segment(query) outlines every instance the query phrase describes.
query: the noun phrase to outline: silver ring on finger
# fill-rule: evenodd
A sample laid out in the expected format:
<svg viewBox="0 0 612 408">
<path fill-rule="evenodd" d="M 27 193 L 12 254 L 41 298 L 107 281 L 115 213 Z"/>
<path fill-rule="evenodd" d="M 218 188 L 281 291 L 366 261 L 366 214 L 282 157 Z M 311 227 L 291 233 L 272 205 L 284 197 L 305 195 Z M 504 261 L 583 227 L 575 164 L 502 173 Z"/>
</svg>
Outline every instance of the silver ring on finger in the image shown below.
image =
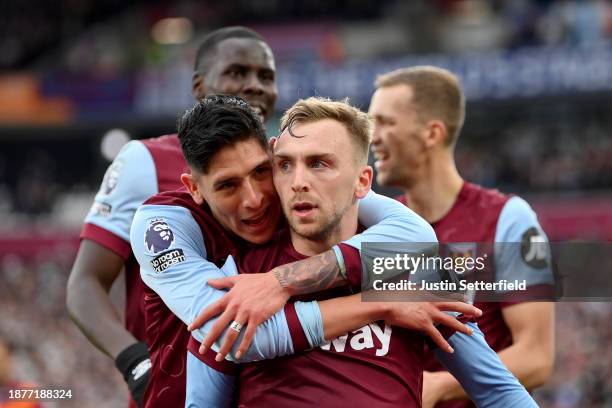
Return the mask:
<svg viewBox="0 0 612 408">
<path fill-rule="evenodd" d="M 229 327 L 233 330 L 237 332 L 238 333 L 240 333 L 243 326 L 243 325 L 234 320 L 232 322 Z"/>
</svg>

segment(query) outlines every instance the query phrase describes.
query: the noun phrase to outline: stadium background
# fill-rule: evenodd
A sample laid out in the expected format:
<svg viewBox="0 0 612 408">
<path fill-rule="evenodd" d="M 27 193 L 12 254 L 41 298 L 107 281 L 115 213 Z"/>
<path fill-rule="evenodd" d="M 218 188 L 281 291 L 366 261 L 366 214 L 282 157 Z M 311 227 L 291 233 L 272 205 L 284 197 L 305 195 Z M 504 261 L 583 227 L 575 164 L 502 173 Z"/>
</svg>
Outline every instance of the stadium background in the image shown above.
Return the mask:
<svg viewBox="0 0 612 408">
<path fill-rule="evenodd" d="M 348 0 L 333 2 L 291 0 L 143 2 L 77 0 L 3 2 L 0 24 L 0 210 L 0 337 L 10 344 L 13 378 L 41 385 L 74 390 L 73 400 L 47 406 L 122 407 L 128 392 L 111 362 L 92 347 L 69 319 L 64 306 L 65 284 L 75 253 L 80 225 L 110 160 L 127 138 L 145 138 L 173 132 L 177 113 L 192 104 L 190 85 L 195 48 L 207 31 L 230 23 L 253 27 L 267 39 L 277 58 L 279 97 L 276 117 L 267 125 L 271 134 L 277 129 L 278 114 L 298 98 L 313 95 L 346 97 L 366 111 L 375 75 L 399 67 L 424 63 L 447 67 L 461 76 L 468 98 L 467 119 L 457 152 L 459 170 L 469 180 L 523 195 L 534 206 L 551 241 L 579 240 L 612 241 L 612 4 L 602 0 L 497 0 L 414 0 Z M 542 407 L 612 407 L 612 350 L 607 346 L 612 337 L 612 306 L 608 303 L 562 303 L 557 308 L 557 350 L 555 371 L 548 384 L 534 394 Z M 122 287 L 116 287 L 113 294 L 119 303 Z M 0 360 L 0 374 L 9 365 Z"/>
</svg>

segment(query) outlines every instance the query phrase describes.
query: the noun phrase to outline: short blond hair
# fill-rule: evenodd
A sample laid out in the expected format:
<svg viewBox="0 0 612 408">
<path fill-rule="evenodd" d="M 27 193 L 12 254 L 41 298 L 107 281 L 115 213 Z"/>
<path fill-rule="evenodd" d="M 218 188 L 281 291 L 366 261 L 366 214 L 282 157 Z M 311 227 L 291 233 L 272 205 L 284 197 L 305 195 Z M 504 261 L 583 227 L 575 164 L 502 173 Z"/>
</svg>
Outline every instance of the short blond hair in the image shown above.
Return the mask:
<svg viewBox="0 0 612 408">
<path fill-rule="evenodd" d="M 448 136 L 445 141 L 446 146 L 454 145 L 457 140 L 465 119 L 465 99 L 458 78 L 448 70 L 432 66 L 417 66 L 413 67 L 400 69 L 378 76 L 375 83 L 376 88 L 389 87 L 399 85 L 408 85 L 413 92 L 413 104 L 421 118 L 425 120 L 438 119 L 446 125 Z"/>
<path fill-rule="evenodd" d="M 287 129 L 292 136 L 299 137 L 293 134 L 291 129 L 295 124 L 304 123 L 310 123 L 326 119 L 330 119 L 335 120 L 343 124 L 347 131 L 356 148 L 358 163 L 367 164 L 369 147 L 372 137 L 372 124 L 368 114 L 355 107 L 350 105 L 347 98 L 340 101 L 334 101 L 328 98 L 318 97 L 311 97 L 306 99 L 300 99 L 282 115 L 280 126 L 280 131 L 281 135 Z"/>
</svg>

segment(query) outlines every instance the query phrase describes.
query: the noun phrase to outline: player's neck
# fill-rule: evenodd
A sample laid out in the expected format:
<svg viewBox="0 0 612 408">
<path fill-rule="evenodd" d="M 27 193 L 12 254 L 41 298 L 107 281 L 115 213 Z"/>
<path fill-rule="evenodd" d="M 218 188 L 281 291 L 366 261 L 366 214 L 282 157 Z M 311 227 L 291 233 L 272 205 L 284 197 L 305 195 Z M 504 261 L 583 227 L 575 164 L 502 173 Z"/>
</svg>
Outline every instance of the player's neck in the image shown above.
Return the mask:
<svg viewBox="0 0 612 408">
<path fill-rule="evenodd" d="M 350 238 L 356 234 L 358 225 L 357 213 L 357 206 L 353 205 L 343 217 L 339 225 L 327 235 L 323 237 L 309 238 L 299 235 L 295 231 L 291 230 L 291 238 L 294 249 L 299 253 L 306 256 L 313 256 L 324 252 L 330 249 L 335 245 Z"/>
<path fill-rule="evenodd" d="M 453 206 L 462 187 L 464 182 L 458 172 L 453 158 L 451 157 L 439 157 L 428 162 L 424 174 L 417 182 L 405 189 L 405 193 L 407 201 L 409 207 L 420 215 L 426 220 L 431 223 L 437 222 L 445 216 Z"/>
</svg>

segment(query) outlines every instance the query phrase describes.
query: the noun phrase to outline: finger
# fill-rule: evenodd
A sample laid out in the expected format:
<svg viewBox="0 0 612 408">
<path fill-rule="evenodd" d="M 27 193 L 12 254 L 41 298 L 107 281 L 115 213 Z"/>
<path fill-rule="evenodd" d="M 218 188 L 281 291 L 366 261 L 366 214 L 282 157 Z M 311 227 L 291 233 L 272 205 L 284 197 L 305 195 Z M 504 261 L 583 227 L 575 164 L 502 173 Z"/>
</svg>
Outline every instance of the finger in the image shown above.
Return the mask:
<svg viewBox="0 0 612 408">
<path fill-rule="evenodd" d="M 457 312 L 461 313 L 465 315 L 479 317 L 482 315 L 482 310 L 471 305 L 465 303 L 459 302 L 436 302 L 436 306 L 437 306 L 439 310 Z"/>
<path fill-rule="evenodd" d="M 212 287 L 216 289 L 221 289 L 232 288 L 235 284 L 238 279 L 238 276 L 231 276 L 233 277 L 228 277 L 213 279 L 208 280 L 208 284 Z"/>
<path fill-rule="evenodd" d="M 228 327 L 225 333 L 224 339 L 222 344 L 215 358 L 216 361 L 219 362 L 225 359 L 225 357 L 231 350 L 239 335 L 240 335 L 240 331 L 236 331 L 234 328 Z M 236 317 L 230 324 L 231 324 L 235 321 L 242 325 L 246 321 L 246 317 L 242 314 Z M 244 331 L 244 327 L 240 329 Z"/>
<path fill-rule="evenodd" d="M 432 324 L 426 332 L 436 345 L 442 350 L 451 353 L 455 352 L 450 345 L 434 325 Z"/>
<path fill-rule="evenodd" d="M 189 324 L 188 329 L 190 332 L 200 327 L 209 320 L 223 312 L 225 308 L 226 301 L 224 296 L 210 305 L 206 308 Z"/>
<path fill-rule="evenodd" d="M 464 333 L 468 335 L 472 335 L 472 329 L 468 326 L 462 323 L 455 318 L 447 314 L 440 312 L 440 314 L 433 317 L 434 321 L 447 327 L 457 332 Z"/>
<path fill-rule="evenodd" d="M 210 348 L 214 342 L 218 340 L 221 335 L 234 318 L 234 313 L 227 310 L 221 314 L 209 332 L 204 339 L 201 346 L 199 350 L 202 355 L 205 352 L 207 348 Z"/>
<path fill-rule="evenodd" d="M 245 331 L 244 336 L 242 340 L 236 353 L 236 360 L 246 353 L 251 344 L 255 334 L 258 325 L 254 324 L 248 324 Z"/>
</svg>

